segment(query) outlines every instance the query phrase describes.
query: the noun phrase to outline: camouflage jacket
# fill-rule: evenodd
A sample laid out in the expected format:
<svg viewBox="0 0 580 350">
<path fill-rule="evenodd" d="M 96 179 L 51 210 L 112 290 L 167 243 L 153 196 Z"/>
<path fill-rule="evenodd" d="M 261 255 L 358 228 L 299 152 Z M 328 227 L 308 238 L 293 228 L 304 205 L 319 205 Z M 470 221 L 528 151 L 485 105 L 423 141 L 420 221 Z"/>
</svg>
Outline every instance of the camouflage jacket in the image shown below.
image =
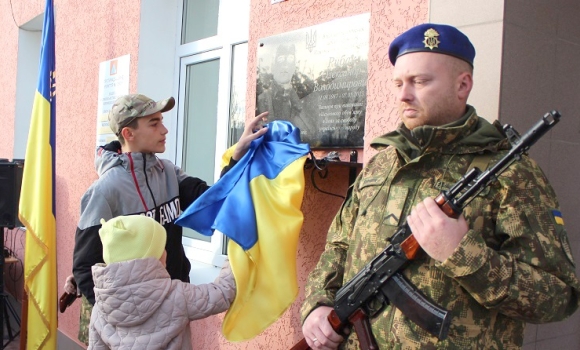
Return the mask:
<svg viewBox="0 0 580 350">
<path fill-rule="evenodd" d="M 539 166 L 525 155 L 521 160 L 514 163 L 464 209 L 463 213 L 469 225 L 469 231 L 449 259 L 440 263 L 423 254 L 404 270 L 404 275 L 427 296 L 451 313 L 452 321 L 447 340 L 439 341 L 404 316 L 398 309 L 388 306 L 378 315 L 371 319 L 373 333 L 381 349 L 517 349 L 522 346 L 525 322 L 538 323 L 558 321 L 572 314 L 578 306 L 579 282 L 575 274 L 575 267 L 563 222 L 560 216 L 556 196 Z M 460 179 L 480 154 L 490 154 L 490 165 L 506 154 L 509 144 L 500 129 L 477 116 L 472 106 L 460 121 L 441 127 L 418 127 L 411 132 L 403 127 L 373 141 L 372 146 L 381 149 L 369 162 L 355 181 L 352 194 L 345 202 L 330 227 L 325 248 L 316 267 L 310 274 L 306 288 L 306 297 L 301 311 L 303 320 L 319 305 L 332 306 L 336 291 L 382 251 L 391 237 L 413 207 L 427 196 L 435 197 Z M 340 348 L 359 349 L 359 344 L 354 330 Z"/>
</svg>

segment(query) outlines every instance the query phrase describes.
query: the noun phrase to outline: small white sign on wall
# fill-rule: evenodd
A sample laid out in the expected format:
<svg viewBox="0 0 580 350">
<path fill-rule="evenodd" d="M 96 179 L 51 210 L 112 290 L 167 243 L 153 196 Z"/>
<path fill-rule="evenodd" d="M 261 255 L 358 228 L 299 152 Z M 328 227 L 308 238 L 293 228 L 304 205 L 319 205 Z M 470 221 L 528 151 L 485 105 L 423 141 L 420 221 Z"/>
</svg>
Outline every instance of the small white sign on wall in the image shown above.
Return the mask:
<svg viewBox="0 0 580 350">
<path fill-rule="evenodd" d="M 96 146 L 100 146 L 117 139 L 116 135 L 109 129 L 108 114 L 115 100 L 119 97 L 129 93 L 130 59 L 130 55 L 126 55 L 107 61 L 101 62 L 99 66 L 99 81 L 98 100 L 97 123 L 96 132 L 97 130 Z"/>
<path fill-rule="evenodd" d="M 271 4 L 274 4 L 286 1 L 287 0 L 271 0 Z"/>
</svg>

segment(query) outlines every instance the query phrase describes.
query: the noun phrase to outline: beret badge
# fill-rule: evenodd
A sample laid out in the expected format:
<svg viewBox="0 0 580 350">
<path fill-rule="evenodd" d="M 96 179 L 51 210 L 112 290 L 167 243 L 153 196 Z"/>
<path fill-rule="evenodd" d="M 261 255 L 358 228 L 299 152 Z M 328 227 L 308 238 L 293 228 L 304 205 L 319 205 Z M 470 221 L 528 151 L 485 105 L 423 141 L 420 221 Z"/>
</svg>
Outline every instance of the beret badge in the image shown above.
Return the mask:
<svg viewBox="0 0 580 350">
<path fill-rule="evenodd" d="M 435 29 L 431 28 L 424 32 L 424 40 L 423 42 L 427 48 L 433 50 L 433 48 L 437 48 L 440 42 L 438 38 L 439 34 Z"/>
</svg>

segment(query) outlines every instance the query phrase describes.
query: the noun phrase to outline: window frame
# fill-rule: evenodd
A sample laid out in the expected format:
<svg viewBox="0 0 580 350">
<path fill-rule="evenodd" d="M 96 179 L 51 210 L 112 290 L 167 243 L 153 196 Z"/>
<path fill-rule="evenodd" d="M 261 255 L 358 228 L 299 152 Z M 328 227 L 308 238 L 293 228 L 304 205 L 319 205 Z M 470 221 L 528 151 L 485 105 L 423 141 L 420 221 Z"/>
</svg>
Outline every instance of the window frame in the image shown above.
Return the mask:
<svg viewBox="0 0 580 350">
<path fill-rule="evenodd" d="M 211 183 L 218 180 L 221 170 L 221 158 L 228 146 L 233 64 L 233 52 L 236 45 L 248 43 L 249 39 L 249 18 L 250 0 L 220 0 L 220 6 L 218 22 L 218 35 L 181 45 L 181 30 L 183 14 L 183 2 L 180 1 L 178 28 L 175 68 L 176 85 L 174 94 L 177 98 L 177 113 L 169 123 L 174 131 L 172 136 L 168 138 L 174 140 L 170 146 L 174 151 L 174 163 L 181 168 L 185 151 L 184 147 L 185 103 L 186 79 L 187 67 L 192 64 L 218 59 L 219 63 L 217 121 L 216 129 L 213 179 L 202 179 Z M 226 257 L 224 248 L 226 240 L 223 234 L 216 231 L 209 242 L 183 237 L 182 242 L 187 258 L 195 265 L 200 263 L 221 267 Z M 244 5 L 248 14 L 246 20 L 231 21 L 235 16 L 239 16 L 244 10 Z M 223 11 L 228 11 L 224 15 Z"/>
</svg>

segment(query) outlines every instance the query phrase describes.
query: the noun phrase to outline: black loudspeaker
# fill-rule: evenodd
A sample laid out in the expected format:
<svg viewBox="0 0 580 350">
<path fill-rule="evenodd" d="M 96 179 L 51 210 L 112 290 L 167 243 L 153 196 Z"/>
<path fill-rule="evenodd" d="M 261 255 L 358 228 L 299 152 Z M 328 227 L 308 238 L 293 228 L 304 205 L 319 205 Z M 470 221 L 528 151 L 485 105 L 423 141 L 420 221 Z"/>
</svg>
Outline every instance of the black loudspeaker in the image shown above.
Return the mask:
<svg viewBox="0 0 580 350">
<path fill-rule="evenodd" d="M 14 162 L 0 161 L 0 227 L 12 228 L 23 226 L 18 217 L 18 212 L 24 164 L 23 162 Z"/>
</svg>

